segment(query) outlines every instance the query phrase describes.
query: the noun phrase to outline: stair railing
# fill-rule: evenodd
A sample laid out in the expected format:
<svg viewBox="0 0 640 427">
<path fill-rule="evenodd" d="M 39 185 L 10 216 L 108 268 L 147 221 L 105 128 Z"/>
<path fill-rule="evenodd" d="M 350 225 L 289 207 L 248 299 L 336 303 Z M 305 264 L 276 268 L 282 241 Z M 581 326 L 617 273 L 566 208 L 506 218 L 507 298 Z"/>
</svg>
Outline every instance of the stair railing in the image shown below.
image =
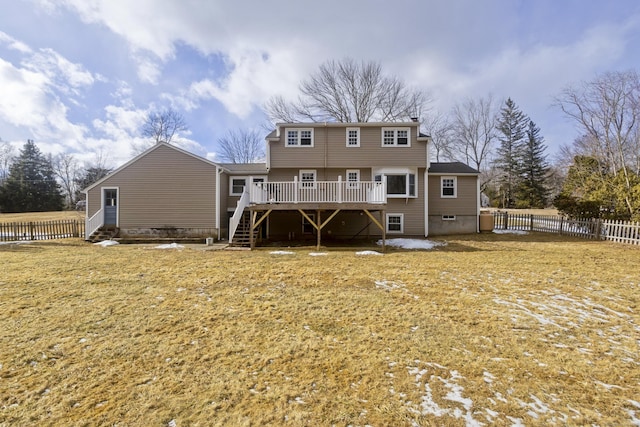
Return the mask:
<svg viewBox="0 0 640 427">
<path fill-rule="evenodd" d="M 236 208 L 233 215 L 230 220 L 229 229 L 229 244 L 231 244 L 237 229 L 242 217 L 242 215 L 245 209 L 250 203 L 250 197 L 249 192 L 245 186 L 241 197 L 237 204 Z"/>
<path fill-rule="evenodd" d="M 92 217 L 85 220 L 85 240 L 89 240 L 89 237 L 103 225 L 103 221 L 104 217 L 103 209 L 102 208 L 96 212 Z"/>
</svg>

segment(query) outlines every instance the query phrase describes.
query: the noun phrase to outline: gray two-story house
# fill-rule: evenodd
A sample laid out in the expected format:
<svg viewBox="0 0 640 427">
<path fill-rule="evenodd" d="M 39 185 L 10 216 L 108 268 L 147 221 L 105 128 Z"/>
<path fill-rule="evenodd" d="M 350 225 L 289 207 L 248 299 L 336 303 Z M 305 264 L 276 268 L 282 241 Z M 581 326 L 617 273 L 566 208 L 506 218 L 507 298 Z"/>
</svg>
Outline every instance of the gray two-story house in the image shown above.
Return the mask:
<svg viewBox="0 0 640 427">
<path fill-rule="evenodd" d="M 292 241 L 310 240 L 316 243 L 386 237 L 424 237 L 432 235 L 471 233 L 478 231 L 479 198 L 478 171 L 460 163 L 429 163 L 429 137 L 420 133 L 418 122 L 394 123 L 281 123 L 266 138 L 266 162 L 253 164 L 225 164 L 212 162 L 167 144 L 158 144 L 85 190 L 87 194 L 87 237 L 110 225 L 123 237 L 158 236 L 195 237 L 212 237 L 250 246 L 261 240 Z"/>
</svg>

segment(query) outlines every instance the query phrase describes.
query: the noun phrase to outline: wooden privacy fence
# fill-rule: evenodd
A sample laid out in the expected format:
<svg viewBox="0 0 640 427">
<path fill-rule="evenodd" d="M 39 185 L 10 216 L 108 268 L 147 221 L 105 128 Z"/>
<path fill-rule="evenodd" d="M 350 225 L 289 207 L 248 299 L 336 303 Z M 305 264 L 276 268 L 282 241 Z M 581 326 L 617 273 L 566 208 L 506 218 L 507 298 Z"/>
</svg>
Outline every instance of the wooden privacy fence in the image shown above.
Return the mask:
<svg viewBox="0 0 640 427">
<path fill-rule="evenodd" d="M 66 238 L 84 238 L 84 221 L 70 220 L 61 220 L 57 221 L 23 222 L 4 223 L 0 223 L 0 241 L 44 240 Z"/>
<path fill-rule="evenodd" d="M 590 239 L 605 240 L 616 242 L 640 245 L 640 223 L 636 222 L 594 219 L 569 219 L 562 216 L 552 215 L 545 215 L 523 214 L 504 212 L 494 212 L 494 229 L 547 232 Z"/>
</svg>

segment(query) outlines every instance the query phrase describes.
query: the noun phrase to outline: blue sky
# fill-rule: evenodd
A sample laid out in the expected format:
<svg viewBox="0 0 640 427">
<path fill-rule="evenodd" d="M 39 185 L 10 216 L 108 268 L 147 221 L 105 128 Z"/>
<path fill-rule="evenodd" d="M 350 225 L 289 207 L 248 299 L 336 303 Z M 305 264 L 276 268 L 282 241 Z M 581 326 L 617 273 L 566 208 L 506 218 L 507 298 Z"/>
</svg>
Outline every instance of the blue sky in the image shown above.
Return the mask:
<svg viewBox="0 0 640 427">
<path fill-rule="evenodd" d="M 510 96 L 539 126 L 551 153 L 578 136 L 574 126 L 552 105 L 554 97 L 567 85 L 577 85 L 603 72 L 636 69 L 640 61 L 640 2 L 633 0 L 457 0 L 441 1 L 325 0 L 321 2 L 237 0 L 2 0 L 0 19 L 0 138 L 19 147 L 28 139 L 34 139 L 43 152 L 55 154 L 67 151 L 90 163 L 99 152 L 115 167 L 133 156 L 132 146 L 140 142 L 139 128 L 148 110 L 170 107 L 182 112 L 191 131 L 181 136 L 180 145 L 193 152 L 216 160 L 217 140 L 232 128 L 262 128 L 269 122 L 260 107 L 273 95 L 295 98 L 299 82 L 326 60 L 348 58 L 379 61 L 386 71 L 403 78 L 408 85 L 431 92 L 433 112 L 445 112 L 466 98 L 492 95 L 499 100 Z"/>
</svg>

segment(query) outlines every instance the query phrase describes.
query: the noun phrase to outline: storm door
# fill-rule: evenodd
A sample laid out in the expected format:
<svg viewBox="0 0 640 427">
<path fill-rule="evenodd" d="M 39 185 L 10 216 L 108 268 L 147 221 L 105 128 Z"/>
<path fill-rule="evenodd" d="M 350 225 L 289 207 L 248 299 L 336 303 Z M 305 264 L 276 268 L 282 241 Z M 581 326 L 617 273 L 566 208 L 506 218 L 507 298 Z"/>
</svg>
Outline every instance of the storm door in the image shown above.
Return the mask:
<svg viewBox="0 0 640 427">
<path fill-rule="evenodd" d="M 118 190 L 114 188 L 109 189 L 103 189 L 104 195 L 103 199 L 104 201 L 104 225 L 117 225 L 118 195 Z"/>
</svg>

